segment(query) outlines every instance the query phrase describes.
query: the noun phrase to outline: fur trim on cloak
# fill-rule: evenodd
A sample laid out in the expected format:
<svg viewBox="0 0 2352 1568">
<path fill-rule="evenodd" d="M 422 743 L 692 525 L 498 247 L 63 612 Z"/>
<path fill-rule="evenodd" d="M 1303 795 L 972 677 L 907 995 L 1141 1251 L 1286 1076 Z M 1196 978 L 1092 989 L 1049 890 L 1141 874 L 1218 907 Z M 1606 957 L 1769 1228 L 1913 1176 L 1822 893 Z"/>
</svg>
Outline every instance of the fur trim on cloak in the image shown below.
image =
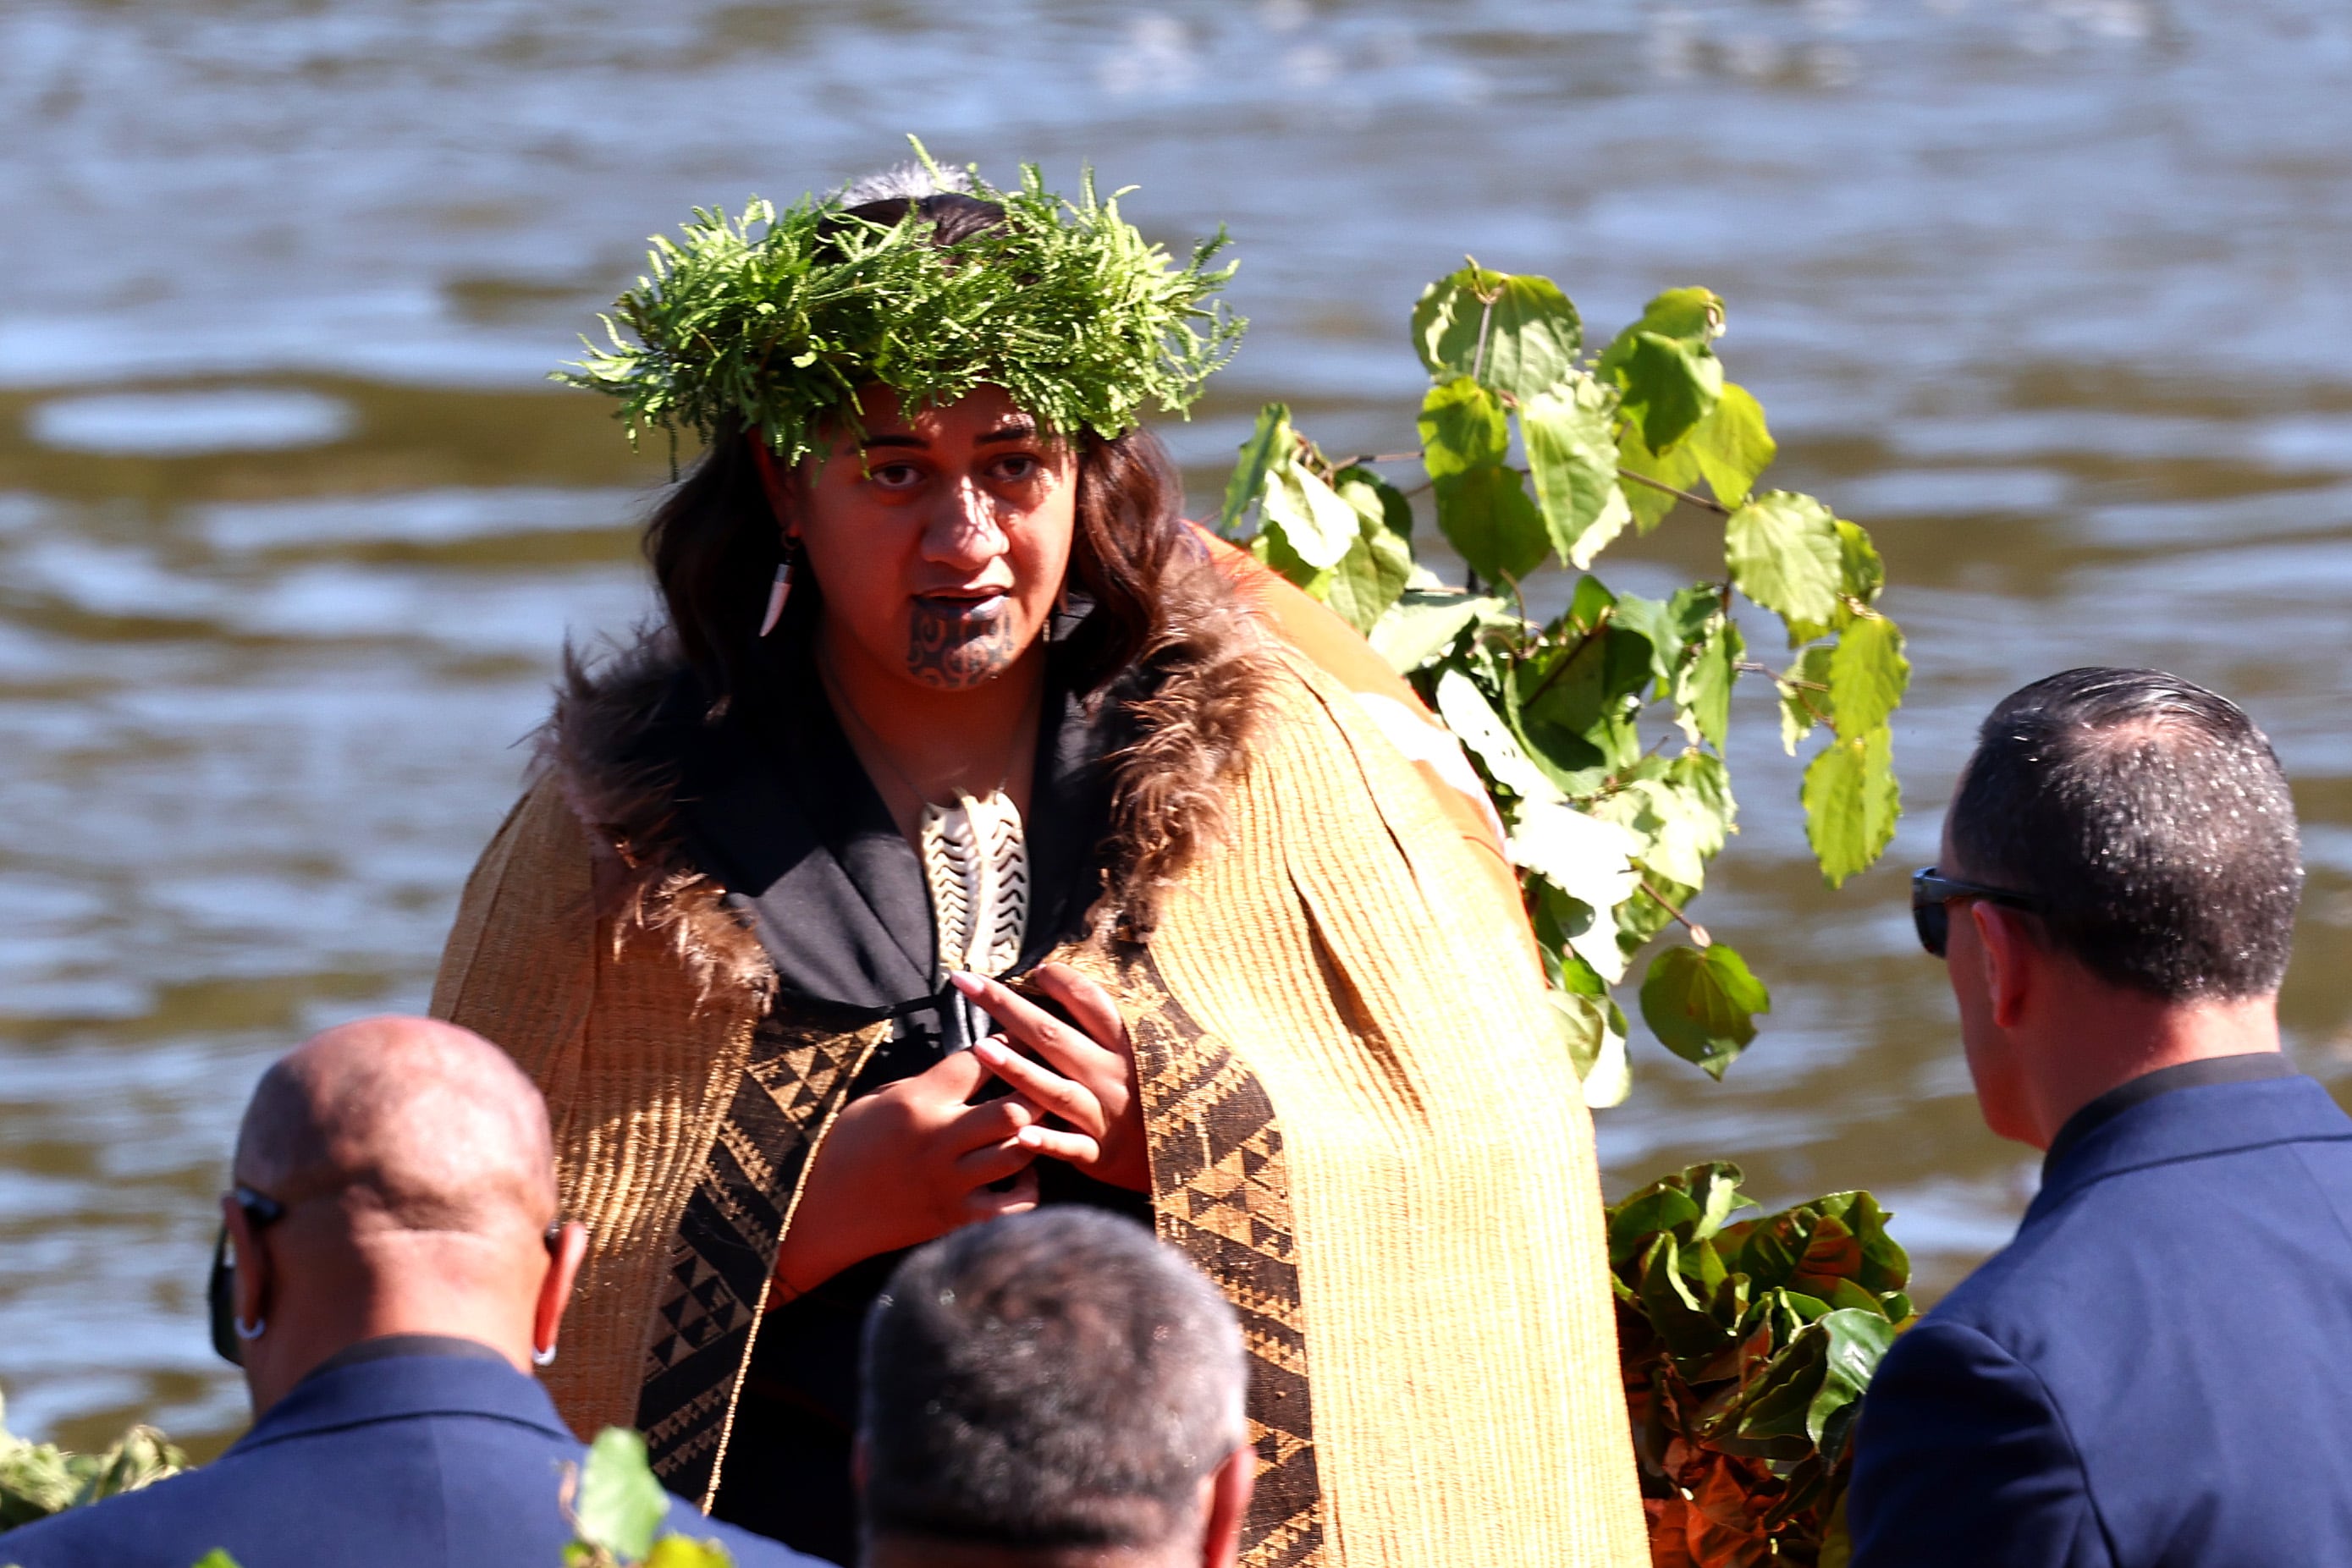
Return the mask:
<svg viewBox="0 0 2352 1568">
<path fill-rule="evenodd" d="M 593 841 L 599 921 L 609 922 L 615 952 L 634 926 L 656 936 L 691 970 L 705 999 L 720 987 L 771 991 L 774 971 L 750 929 L 730 908 L 719 885 L 691 862 L 676 823 L 676 766 L 644 755 L 640 741 L 686 659 L 675 636 L 663 626 L 644 633 L 637 643 L 593 664 L 567 646 L 553 714 L 538 737 L 533 775 L 551 774 Z M 1143 679 L 1113 685 L 1140 690 L 1124 697 L 1137 738 L 1112 758 L 1112 828 L 1105 858 L 1107 894 L 1093 917 L 1136 939 L 1150 936 L 1165 890 L 1223 836 L 1223 795 L 1243 769 L 1278 664 L 1255 618 L 1235 603 L 1196 601 L 1192 623 L 1171 626 L 1141 661 Z"/>
</svg>

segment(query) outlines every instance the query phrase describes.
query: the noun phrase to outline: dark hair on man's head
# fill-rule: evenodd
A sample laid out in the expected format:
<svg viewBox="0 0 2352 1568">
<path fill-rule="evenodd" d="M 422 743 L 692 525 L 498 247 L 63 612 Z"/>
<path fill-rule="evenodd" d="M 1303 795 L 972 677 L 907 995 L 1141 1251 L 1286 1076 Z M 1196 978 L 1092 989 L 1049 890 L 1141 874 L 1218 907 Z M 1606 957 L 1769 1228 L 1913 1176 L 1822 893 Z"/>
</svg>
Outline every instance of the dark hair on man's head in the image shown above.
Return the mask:
<svg viewBox="0 0 2352 1568">
<path fill-rule="evenodd" d="M 1948 834 L 1958 864 L 1948 873 L 2035 896 L 2049 941 L 2105 980 L 2173 1001 L 2243 998 L 2275 991 L 2286 968 L 2303 878 L 2295 816 L 2288 786 L 2268 741 L 2236 705 L 2186 680 L 2150 669 L 2077 668 L 2035 682 L 2007 696 L 1985 721 L 1949 813 Z"/>
<path fill-rule="evenodd" d="M 1176 1253 L 1131 1221 L 1075 1205 L 1041 1210 L 959 1230 L 915 1252 L 898 1270 L 866 1325 L 863 1432 L 868 1470 L 863 1507 L 868 1538 L 926 1539 L 1034 1550 L 1066 1548 L 1141 1550 L 1167 1543 L 1198 1521 L 1199 1485 L 1244 1441 L 1244 1359 L 1236 1316 L 1213 1287 Z"/>
</svg>

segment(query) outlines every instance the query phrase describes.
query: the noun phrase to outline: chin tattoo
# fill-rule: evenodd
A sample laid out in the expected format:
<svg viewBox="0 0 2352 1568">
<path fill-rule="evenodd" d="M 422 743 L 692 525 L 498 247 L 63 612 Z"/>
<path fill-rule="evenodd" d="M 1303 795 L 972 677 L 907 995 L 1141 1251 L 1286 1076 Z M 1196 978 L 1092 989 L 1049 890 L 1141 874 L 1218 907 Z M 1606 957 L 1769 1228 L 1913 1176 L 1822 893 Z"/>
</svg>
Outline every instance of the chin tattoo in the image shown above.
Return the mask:
<svg viewBox="0 0 2352 1568">
<path fill-rule="evenodd" d="M 1004 672 L 1018 657 L 1011 613 L 1001 613 L 976 620 L 930 612 L 918 606 L 911 618 L 907 659 L 908 670 L 921 684 L 944 689 L 961 689 L 979 685 Z"/>
</svg>

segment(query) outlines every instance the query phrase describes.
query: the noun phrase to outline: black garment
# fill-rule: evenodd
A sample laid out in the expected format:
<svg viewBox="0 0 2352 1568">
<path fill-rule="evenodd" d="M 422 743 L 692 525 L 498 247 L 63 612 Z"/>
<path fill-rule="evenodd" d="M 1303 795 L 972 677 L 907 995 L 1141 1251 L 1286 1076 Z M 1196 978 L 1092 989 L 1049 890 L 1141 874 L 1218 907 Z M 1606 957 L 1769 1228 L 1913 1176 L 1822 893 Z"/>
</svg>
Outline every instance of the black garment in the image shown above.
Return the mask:
<svg viewBox="0 0 2352 1568">
<path fill-rule="evenodd" d="M 702 722 L 707 701 L 690 674 L 680 674 L 646 740 L 646 761 L 677 768 L 681 834 L 693 861 L 724 887 L 777 969 L 780 998 L 913 1020 L 909 1027 L 950 1051 L 965 1044 L 961 994 L 933 981 L 937 936 L 921 865 L 856 758 L 826 698 L 808 645 L 809 627 L 788 619 L 767 650 L 761 687 L 741 694 L 722 722 Z M 1026 821 L 1032 904 L 1026 937 L 1014 973 L 1024 972 L 1082 928 L 1101 885 L 1100 849 L 1109 829 L 1109 779 L 1105 758 L 1130 736 L 1119 691 L 1083 696 L 1068 688 L 1057 643 L 1051 645 Z"/>
<path fill-rule="evenodd" d="M 787 622 L 767 650 L 766 680 L 717 725 L 700 721 L 705 702 L 684 675 L 647 737 L 649 751 L 678 768 L 681 832 L 694 860 L 724 887 L 777 969 L 779 1009 L 814 1003 L 897 1022 L 852 1087 L 853 1099 L 922 1071 L 990 1027 L 950 987 L 934 987 L 936 929 L 922 869 L 838 725 L 811 658 L 806 625 Z M 858 1354 L 865 1314 L 903 1253 L 871 1258 L 769 1314 L 760 1329 L 730 1434 L 712 1515 L 837 1563 L 854 1561 L 857 1539 L 848 1465 L 859 1397 Z M 1026 971 L 1083 929 L 1102 885 L 1101 849 L 1110 823 L 1108 758 L 1127 737 L 1118 696 L 1074 694 L 1050 651 L 1026 828 L 1032 907 L 1016 973 Z M 1096 1182 L 1053 1160 L 1038 1162 L 1041 1201 L 1095 1203 L 1150 1223 L 1149 1197 Z"/>
<path fill-rule="evenodd" d="M 2254 1082 L 2296 1075 L 2296 1069 L 2282 1051 L 2266 1051 L 2195 1060 L 2142 1074 L 2101 1094 L 2076 1111 L 2060 1129 L 2046 1151 L 2042 1168 L 2045 1186 L 2064 1155 L 2095 1130 L 2134 1106 L 2175 1091 L 2209 1084 Z"/>
</svg>

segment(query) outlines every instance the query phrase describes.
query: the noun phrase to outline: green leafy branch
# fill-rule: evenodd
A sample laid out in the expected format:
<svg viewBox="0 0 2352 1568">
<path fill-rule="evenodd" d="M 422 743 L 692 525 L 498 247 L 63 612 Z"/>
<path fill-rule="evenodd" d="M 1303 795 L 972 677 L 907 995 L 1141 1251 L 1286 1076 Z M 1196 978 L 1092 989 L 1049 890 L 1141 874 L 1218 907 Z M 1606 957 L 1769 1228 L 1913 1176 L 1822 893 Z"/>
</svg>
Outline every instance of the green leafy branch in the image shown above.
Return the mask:
<svg viewBox="0 0 2352 1568">
<path fill-rule="evenodd" d="M 951 402 L 984 382 L 1003 386 L 1016 404 L 1058 433 L 1122 434 L 1152 405 L 1182 413 L 1235 347 L 1245 324 L 1213 298 L 1234 270 L 1208 265 L 1225 242 L 1223 233 L 1195 247 L 1182 266 L 1119 215 L 1119 192 L 1098 198 L 1089 170 L 1074 202 L 1047 192 L 1035 165 L 1024 165 L 1014 187 L 998 190 L 971 170 L 964 183 L 974 196 L 1001 205 L 1003 222 L 943 249 L 933 243 L 933 224 L 914 212 L 892 225 L 849 216 L 833 201 L 811 197 L 782 210 L 755 198 L 737 215 L 698 208 L 676 237 L 654 235 L 646 272 L 603 319 L 609 347 L 584 341 L 584 357 L 552 379 L 614 397 L 633 441 L 648 429 L 711 436 L 734 423 L 757 431 L 789 463 L 824 450 L 828 422 L 856 418 L 859 389 L 879 382 L 915 406 Z"/>
<path fill-rule="evenodd" d="M 51 1444 L 37 1444 L 9 1433 L 0 1420 L 0 1532 L 60 1511 L 142 1489 L 187 1468 L 187 1457 L 152 1427 L 134 1426 L 100 1454 L 74 1454 Z"/>
<path fill-rule="evenodd" d="M 1810 496 L 1755 487 L 1778 452 L 1758 400 L 1725 376 L 1713 345 L 1726 324 L 1722 301 L 1696 287 L 1662 293 L 1597 355 L 1588 355 L 1576 308 L 1549 279 L 1486 270 L 1475 262 L 1427 288 L 1412 311 L 1411 335 L 1433 382 L 1418 413 L 1419 451 L 1328 460 L 1278 403 L 1263 408 L 1224 492 L 1219 528 L 1350 622 L 1418 689 L 1474 758 L 1503 821 L 1572 1052 L 1592 1103 L 1613 1103 L 1626 1092 L 1625 1019 L 1613 996 L 1634 956 L 1674 924 L 1691 939 L 1654 956 L 1639 988 L 1643 1018 L 1668 1049 L 1718 1077 L 1753 1039 L 1769 994 L 1742 959 L 1686 914 L 1738 821 L 1726 758 L 1734 687 L 1744 673 L 1773 679 L 1788 752 L 1822 732 L 1800 790 L 1810 843 L 1832 886 L 1872 864 L 1889 842 L 1900 808 L 1888 723 L 1908 684 L 1902 632 L 1878 606 L 1885 570 L 1865 531 Z M 1678 506 L 1720 522 L 1724 573 L 1659 601 L 1612 591 L 1590 568 L 1616 539 L 1654 530 Z M 1437 527 L 1468 569 L 1462 585 L 1446 584 L 1415 559 L 1412 496 L 1431 491 Z M 1779 618 L 1792 660 L 1780 671 L 1748 658 L 1738 601 Z M 1525 585 L 1553 562 L 1578 574 L 1562 613 L 1543 624 L 1529 618 Z M 1417 460 L 1426 485 L 1399 489 L 1375 465 Z"/>
<path fill-rule="evenodd" d="M 1914 1319 L 1907 1256 L 1886 1230 L 1887 1215 L 1868 1192 L 1838 1193 L 1769 1216 L 1733 1221 L 1732 1214 L 1754 1204 L 1739 1193 L 1739 1167 L 1718 1162 L 1695 1166 L 1642 1189 L 1608 1210 L 1608 1238 L 1623 1373 L 1655 1561 L 1703 1568 L 1748 1568 L 1778 1560 L 1813 1564 L 1832 1560 L 1843 1546 L 1842 1500 L 1850 1467 L 1849 1439 L 1863 1392 L 1895 1336 Z"/>
<path fill-rule="evenodd" d="M 645 1441 L 638 1433 L 620 1427 L 600 1430 L 577 1474 L 567 1466 L 561 1501 L 577 1539 L 564 1550 L 564 1568 L 731 1568 L 731 1556 L 716 1540 L 696 1540 L 680 1534 L 656 1534 L 667 1514 L 668 1497 L 651 1469 Z"/>
</svg>

